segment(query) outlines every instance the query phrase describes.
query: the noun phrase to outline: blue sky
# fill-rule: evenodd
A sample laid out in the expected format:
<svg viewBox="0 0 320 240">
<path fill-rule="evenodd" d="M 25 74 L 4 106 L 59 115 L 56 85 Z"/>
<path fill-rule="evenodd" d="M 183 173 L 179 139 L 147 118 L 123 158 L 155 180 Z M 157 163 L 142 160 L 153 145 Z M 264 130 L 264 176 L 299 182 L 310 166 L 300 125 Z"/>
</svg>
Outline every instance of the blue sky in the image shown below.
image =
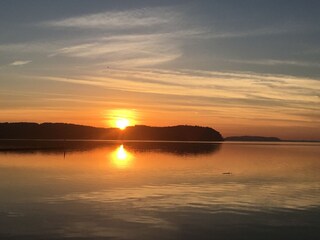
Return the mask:
<svg viewBox="0 0 320 240">
<path fill-rule="evenodd" d="M 49 121 L 70 122 L 100 126 L 108 125 L 111 111 L 125 112 L 131 110 L 134 122 L 152 125 L 197 124 L 215 127 L 225 135 L 250 134 L 262 135 L 271 134 L 286 138 L 301 138 L 320 139 L 320 105 L 320 30 L 319 1 L 174 1 L 39 1 L 0 1 L 0 112 L 0 121 Z"/>
</svg>

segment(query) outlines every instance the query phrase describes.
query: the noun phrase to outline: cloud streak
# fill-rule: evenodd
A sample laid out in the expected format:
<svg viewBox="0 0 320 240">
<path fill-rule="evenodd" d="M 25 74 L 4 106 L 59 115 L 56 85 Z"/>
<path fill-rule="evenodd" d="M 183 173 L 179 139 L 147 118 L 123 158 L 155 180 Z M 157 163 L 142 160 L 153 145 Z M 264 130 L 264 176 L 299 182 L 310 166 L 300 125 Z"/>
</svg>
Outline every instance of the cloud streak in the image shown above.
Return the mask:
<svg viewBox="0 0 320 240">
<path fill-rule="evenodd" d="M 313 121 L 319 121 L 317 113 L 319 109 L 320 100 L 316 93 L 320 91 L 319 82 L 314 79 L 296 78 L 285 76 L 254 74 L 231 73 L 217 72 L 194 71 L 128 70 L 114 69 L 108 71 L 108 73 L 92 76 L 84 76 L 76 78 L 50 77 L 38 77 L 38 79 L 65 82 L 79 85 L 89 85 L 116 91 L 130 92 L 153 96 L 152 102 L 157 102 L 159 98 L 169 100 L 174 104 L 175 108 L 183 108 L 192 111 L 196 110 L 203 111 L 211 111 L 218 109 L 223 112 L 223 116 L 229 115 L 236 111 L 241 111 L 237 113 L 238 118 L 263 119 L 283 119 L 299 121 L 312 121 L 307 119 L 306 116 Z"/>
<path fill-rule="evenodd" d="M 50 57 L 61 56 L 94 60 L 106 62 L 120 67 L 139 67 L 152 66 L 172 61 L 178 58 L 182 55 L 180 44 L 181 40 L 193 36 L 200 34 L 200 31 L 193 29 L 178 28 L 177 23 L 181 14 L 177 13 L 173 8 L 159 8 L 147 8 L 123 11 L 112 11 L 69 18 L 42 23 L 42 26 L 60 28 L 89 29 L 98 30 L 93 32 L 90 39 L 79 41 L 73 41 L 63 47 L 56 50 L 49 54 Z M 131 32 L 134 28 L 134 34 Z"/>
<path fill-rule="evenodd" d="M 320 63 L 314 62 L 301 61 L 293 60 L 285 60 L 267 59 L 248 60 L 238 60 L 234 59 L 236 60 L 229 60 L 229 62 L 231 62 L 243 64 L 257 65 L 272 66 L 279 66 L 284 65 L 288 66 L 307 67 L 320 67 Z"/>
<path fill-rule="evenodd" d="M 279 35 L 285 34 L 302 31 L 303 27 L 294 26 L 288 25 L 281 26 L 277 25 L 278 26 L 267 26 L 248 30 L 236 31 L 215 32 L 211 33 L 206 36 L 207 38 L 218 39 L 239 38 L 258 37 L 262 36 Z"/>
<path fill-rule="evenodd" d="M 108 64 L 112 63 L 118 66 L 148 66 L 170 61 L 171 61 L 182 55 L 174 39 L 176 36 L 182 36 L 178 34 L 174 37 L 170 34 L 141 34 L 139 35 L 118 35 L 110 37 L 101 37 L 86 43 L 77 44 L 59 49 L 48 56 L 62 56 L 82 58 L 105 60 Z"/>
<path fill-rule="evenodd" d="M 28 64 L 32 62 L 31 60 L 19 60 L 15 61 L 9 64 L 11 66 L 20 66 Z"/>
<path fill-rule="evenodd" d="M 162 24 L 166 24 L 170 22 L 177 15 L 173 13 L 170 8 L 145 8 L 143 9 L 132 10 L 122 11 L 109 11 L 101 13 L 87 15 L 76 17 L 68 18 L 60 20 L 45 22 L 44 26 L 58 27 L 63 28 L 85 28 L 108 29 L 123 29 L 152 26 L 155 27 Z"/>
</svg>

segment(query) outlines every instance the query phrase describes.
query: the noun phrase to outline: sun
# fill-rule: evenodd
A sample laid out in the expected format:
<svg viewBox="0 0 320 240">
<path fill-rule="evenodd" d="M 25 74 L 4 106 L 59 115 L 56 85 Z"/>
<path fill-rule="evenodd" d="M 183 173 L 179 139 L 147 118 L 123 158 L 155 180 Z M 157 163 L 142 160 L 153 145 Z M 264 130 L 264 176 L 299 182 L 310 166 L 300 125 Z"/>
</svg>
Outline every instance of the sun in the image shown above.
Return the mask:
<svg viewBox="0 0 320 240">
<path fill-rule="evenodd" d="M 109 126 L 113 128 L 117 128 L 123 130 L 127 128 L 125 127 L 132 126 L 133 126 L 137 124 L 137 114 L 135 109 L 112 109 L 110 110 L 106 110 L 104 113 L 104 118 L 106 121 L 105 123 Z"/>
<path fill-rule="evenodd" d="M 122 130 L 124 130 L 128 125 L 129 127 L 129 120 L 124 118 L 119 118 L 121 119 L 116 119 L 116 127 Z"/>
</svg>

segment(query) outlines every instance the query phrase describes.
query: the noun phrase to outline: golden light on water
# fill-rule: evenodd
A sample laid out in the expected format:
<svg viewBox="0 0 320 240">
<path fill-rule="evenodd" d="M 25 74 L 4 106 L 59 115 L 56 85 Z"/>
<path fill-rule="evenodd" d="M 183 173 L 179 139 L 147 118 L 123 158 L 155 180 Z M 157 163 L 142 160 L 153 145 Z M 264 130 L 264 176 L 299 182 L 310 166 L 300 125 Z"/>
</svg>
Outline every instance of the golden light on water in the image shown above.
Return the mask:
<svg viewBox="0 0 320 240">
<path fill-rule="evenodd" d="M 117 150 L 117 159 L 121 160 L 125 160 L 128 156 L 126 151 L 123 146 L 122 144 Z"/>
<path fill-rule="evenodd" d="M 113 166 L 120 169 L 128 168 L 131 164 L 133 158 L 132 154 L 127 151 L 124 147 L 125 146 L 121 145 L 113 152 L 111 157 L 112 163 Z"/>
</svg>

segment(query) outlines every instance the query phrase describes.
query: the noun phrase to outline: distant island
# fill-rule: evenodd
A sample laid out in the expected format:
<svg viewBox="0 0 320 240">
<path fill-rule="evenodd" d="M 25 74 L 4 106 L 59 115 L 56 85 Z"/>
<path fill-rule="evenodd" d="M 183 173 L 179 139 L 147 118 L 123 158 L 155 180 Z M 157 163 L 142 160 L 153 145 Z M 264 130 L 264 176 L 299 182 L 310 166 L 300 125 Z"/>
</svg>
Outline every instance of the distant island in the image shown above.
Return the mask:
<svg viewBox="0 0 320 240">
<path fill-rule="evenodd" d="M 282 140 L 276 137 L 272 137 L 256 136 L 230 136 L 232 137 L 227 137 L 223 140 L 228 141 L 256 141 L 273 142 L 277 142 L 282 141 Z"/>
<path fill-rule="evenodd" d="M 87 126 L 73 124 L 59 123 L 31 123 L 21 122 L 19 123 L 0 123 L 0 139 L 66 139 L 70 140 L 74 139 L 93 140 L 146 140 L 169 141 L 222 141 L 224 140 L 221 134 L 213 128 L 197 126 L 182 125 L 166 127 L 153 127 L 142 125 L 131 126 L 126 128 L 124 131 L 117 128 L 102 128 Z"/>
</svg>

